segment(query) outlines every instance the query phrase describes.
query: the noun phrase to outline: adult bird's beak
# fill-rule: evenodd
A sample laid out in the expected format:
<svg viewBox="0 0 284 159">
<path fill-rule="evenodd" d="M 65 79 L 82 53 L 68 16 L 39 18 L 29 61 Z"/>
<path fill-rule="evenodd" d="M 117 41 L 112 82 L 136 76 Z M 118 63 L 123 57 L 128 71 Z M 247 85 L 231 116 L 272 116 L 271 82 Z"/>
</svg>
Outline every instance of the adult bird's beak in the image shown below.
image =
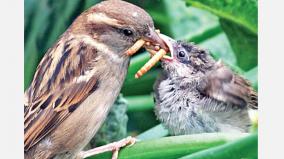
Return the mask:
<svg viewBox="0 0 284 159">
<path fill-rule="evenodd" d="M 152 28 L 149 28 L 149 33 L 143 37 L 143 40 L 147 42 L 149 42 L 152 44 L 149 46 L 158 46 L 162 49 L 164 49 L 167 53 L 169 50 L 167 46 L 163 40 L 158 34 L 159 33 Z M 146 46 L 147 48 L 147 45 Z"/>
<path fill-rule="evenodd" d="M 130 48 L 126 51 L 126 54 L 129 56 L 131 56 L 137 52 L 140 48 L 144 46 L 146 49 L 146 50 L 150 49 L 151 50 L 158 50 L 162 49 L 166 51 L 167 53 L 169 50 L 169 49 L 163 40 L 159 35 L 159 33 L 154 30 L 155 29 L 149 27 L 149 32 L 140 39 Z M 158 49 L 156 49 L 154 48 L 158 46 Z"/>
</svg>

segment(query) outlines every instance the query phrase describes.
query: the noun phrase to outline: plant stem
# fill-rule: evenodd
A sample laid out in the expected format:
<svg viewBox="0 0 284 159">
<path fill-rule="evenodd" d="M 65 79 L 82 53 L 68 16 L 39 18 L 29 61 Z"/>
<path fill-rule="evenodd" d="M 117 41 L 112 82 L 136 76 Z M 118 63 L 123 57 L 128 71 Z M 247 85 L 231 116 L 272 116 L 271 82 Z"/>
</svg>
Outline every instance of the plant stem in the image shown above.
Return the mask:
<svg viewBox="0 0 284 159">
<path fill-rule="evenodd" d="M 128 112 L 143 111 L 149 110 L 153 109 L 154 104 L 153 97 L 152 95 L 141 95 L 137 96 L 128 96 L 124 98 L 127 100 L 128 104 Z"/>
</svg>

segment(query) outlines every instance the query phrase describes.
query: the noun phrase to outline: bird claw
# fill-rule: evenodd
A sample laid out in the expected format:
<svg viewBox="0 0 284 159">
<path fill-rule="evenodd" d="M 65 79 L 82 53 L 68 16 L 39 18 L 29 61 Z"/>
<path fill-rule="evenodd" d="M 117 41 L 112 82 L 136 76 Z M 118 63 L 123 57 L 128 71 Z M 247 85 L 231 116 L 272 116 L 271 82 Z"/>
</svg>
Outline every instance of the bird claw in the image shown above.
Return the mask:
<svg viewBox="0 0 284 159">
<path fill-rule="evenodd" d="M 83 158 L 85 158 L 109 151 L 111 151 L 113 152 L 112 159 L 117 159 L 118 157 L 118 153 L 120 149 L 121 148 L 126 146 L 128 147 L 134 145 L 137 141 L 137 139 L 133 137 L 129 136 L 129 137 L 123 139 L 119 141 L 115 142 L 99 147 L 83 152 L 82 153 Z"/>
<path fill-rule="evenodd" d="M 129 136 L 125 139 L 128 141 L 127 147 L 129 147 L 135 144 L 138 140 L 136 138 Z"/>
<path fill-rule="evenodd" d="M 118 157 L 118 153 L 121 147 L 129 147 L 133 145 L 137 142 L 136 138 L 134 138 L 130 136 L 128 136 L 128 137 L 119 141 L 114 143 L 113 148 L 113 152 L 112 159 L 117 159 Z"/>
</svg>

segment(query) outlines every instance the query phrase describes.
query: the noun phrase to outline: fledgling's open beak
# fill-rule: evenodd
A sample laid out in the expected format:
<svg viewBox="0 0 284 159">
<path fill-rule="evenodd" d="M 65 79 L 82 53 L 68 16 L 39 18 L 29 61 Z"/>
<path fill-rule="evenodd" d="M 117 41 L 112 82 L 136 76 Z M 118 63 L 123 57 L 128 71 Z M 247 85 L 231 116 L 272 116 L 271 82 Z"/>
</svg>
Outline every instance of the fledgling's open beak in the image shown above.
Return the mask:
<svg viewBox="0 0 284 159">
<path fill-rule="evenodd" d="M 161 39 L 162 39 L 169 49 L 169 51 L 172 59 L 174 57 L 173 54 L 174 53 L 173 50 L 174 52 L 173 46 L 176 41 L 173 39 L 163 34 L 161 34 L 159 35 Z"/>
</svg>

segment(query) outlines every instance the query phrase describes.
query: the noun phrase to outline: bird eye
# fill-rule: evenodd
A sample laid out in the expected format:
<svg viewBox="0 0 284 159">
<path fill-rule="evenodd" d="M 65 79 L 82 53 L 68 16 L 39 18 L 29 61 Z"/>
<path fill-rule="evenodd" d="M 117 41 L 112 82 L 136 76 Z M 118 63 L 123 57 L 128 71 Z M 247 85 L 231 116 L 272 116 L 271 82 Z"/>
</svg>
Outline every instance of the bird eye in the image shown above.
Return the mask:
<svg viewBox="0 0 284 159">
<path fill-rule="evenodd" d="M 189 61 L 188 55 L 186 51 L 184 50 L 180 50 L 176 53 L 178 54 L 176 55 L 180 62 L 184 63 L 188 63 Z"/>
<path fill-rule="evenodd" d="M 133 35 L 133 32 L 131 30 L 127 29 L 123 29 L 123 33 L 125 36 L 129 36 Z"/>
<path fill-rule="evenodd" d="M 146 34 L 147 37 L 150 37 L 151 35 L 148 31 Z"/>
<path fill-rule="evenodd" d="M 178 53 L 178 57 L 183 58 L 185 57 L 185 52 L 183 51 L 179 51 Z"/>
</svg>

